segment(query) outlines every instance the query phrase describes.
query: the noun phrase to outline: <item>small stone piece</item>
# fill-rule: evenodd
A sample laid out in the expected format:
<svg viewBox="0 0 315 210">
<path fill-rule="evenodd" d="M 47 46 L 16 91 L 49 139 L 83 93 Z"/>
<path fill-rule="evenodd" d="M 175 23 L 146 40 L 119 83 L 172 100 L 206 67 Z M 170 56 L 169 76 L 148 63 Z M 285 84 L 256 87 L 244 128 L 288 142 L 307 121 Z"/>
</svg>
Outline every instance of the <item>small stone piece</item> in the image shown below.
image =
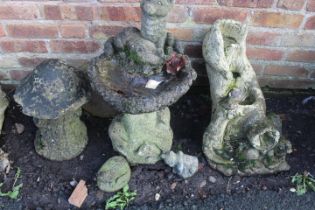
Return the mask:
<svg viewBox="0 0 315 210">
<path fill-rule="evenodd" d="M 210 176 L 208 180 L 209 180 L 209 182 L 213 184 L 217 182 L 217 179 L 215 177 L 211 176 Z"/>
<path fill-rule="evenodd" d="M 128 163 L 124 157 L 120 156 L 114 156 L 105 162 L 100 169 L 97 174 L 97 184 L 99 188 L 100 189 L 106 192 L 113 192 L 117 191 L 121 189 L 128 184 L 129 181 L 131 176 L 131 170 Z"/>
<path fill-rule="evenodd" d="M 1 86 L 0 88 L 0 135 L 1 133 L 3 124 L 5 116 L 4 116 L 6 108 L 8 107 L 9 103 L 7 97 L 6 99 L 6 94 L 1 90 Z"/>
<path fill-rule="evenodd" d="M 173 172 L 179 175 L 185 179 L 190 177 L 194 175 L 198 170 L 198 166 L 199 162 L 197 157 L 192 156 L 184 154 L 181 150 L 177 154 L 172 151 L 166 153 L 161 156 L 163 160 L 164 160 L 166 164 L 173 168 Z"/>
<path fill-rule="evenodd" d="M 1 148 L 0 151 L 0 173 L 4 173 L 3 172 L 7 174 L 8 172 L 9 174 L 10 168 L 10 162 L 8 157 L 8 153 L 5 153 Z"/>
<path fill-rule="evenodd" d="M 86 186 L 86 182 L 84 180 L 80 180 L 80 181 L 77 185 L 73 192 L 68 200 L 68 202 L 72 205 L 76 206 L 76 207 L 80 208 L 88 195 L 88 190 Z"/>
<path fill-rule="evenodd" d="M 24 125 L 19 123 L 15 123 L 15 127 L 16 131 L 18 134 L 22 134 L 23 133 L 25 129 Z"/>
<path fill-rule="evenodd" d="M 161 154 L 170 151 L 172 145 L 173 133 L 170 124 L 170 112 L 168 108 L 156 112 L 133 115 L 131 114 L 125 114 L 115 118 L 109 128 L 109 135 L 112 141 L 113 149 L 125 156 L 128 161 L 133 165 L 138 164 L 154 164 L 160 160 Z"/>
</svg>

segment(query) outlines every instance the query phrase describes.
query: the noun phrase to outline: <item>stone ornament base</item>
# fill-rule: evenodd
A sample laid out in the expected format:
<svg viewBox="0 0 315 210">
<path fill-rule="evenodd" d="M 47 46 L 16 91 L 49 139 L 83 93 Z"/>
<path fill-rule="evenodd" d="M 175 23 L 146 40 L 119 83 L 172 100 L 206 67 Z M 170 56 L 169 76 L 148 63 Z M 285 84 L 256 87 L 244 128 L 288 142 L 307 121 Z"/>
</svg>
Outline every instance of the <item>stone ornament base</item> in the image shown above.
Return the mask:
<svg viewBox="0 0 315 210">
<path fill-rule="evenodd" d="M 241 23 L 233 20 L 217 20 L 206 35 L 203 44 L 203 55 L 206 62 L 207 72 L 209 77 L 212 103 L 212 114 L 210 124 L 204 133 L 203 142 L 203 151 L 210 165 L 227 176 L 238 174 L 243 176 L 248 175 L 275 173 L 281 171 L 289 170 L 289 166 L 286 161 L 286 155 L 291 152 L 291 143 L 281 137 L 282 124 L 279 117 L 275 115 L 266 116 L 266 105 L 264 96 L 257 81 L 256 75 L 246 55 L 246 45 L 247 27 Z"/>
<path fill-rule="evenodd" d="M 161 159 L 160 155 L 171 150 L 173 134 L 170 124 L 170 112 L 168 108 L 165 108 L 159 111 L 134 115 L 132 114 L 123 114 L 114 118 L 114 119 L 109 128 L 109 135 L 111 139 L 114 150 L 125 156 L 129 163 L 133 165 L 140 164 L 154 164 Z"/>
<path fill-rule="evenodd" d="M 38 119 L 34 118 L 35 125 L 38 127 L 34 144 L 35 144 L 35 149 L 38 154 L 50 160 L 61 161 L 65 160 L 69 160 L 76 157 L 83 151 L 86 146 L 88 142 L 87 129 L 84 123 L 80 119 L 82 111 L 80 109 L 74 112 L 69 112 L 57 119 L 48 120 Z"/>
</svg>

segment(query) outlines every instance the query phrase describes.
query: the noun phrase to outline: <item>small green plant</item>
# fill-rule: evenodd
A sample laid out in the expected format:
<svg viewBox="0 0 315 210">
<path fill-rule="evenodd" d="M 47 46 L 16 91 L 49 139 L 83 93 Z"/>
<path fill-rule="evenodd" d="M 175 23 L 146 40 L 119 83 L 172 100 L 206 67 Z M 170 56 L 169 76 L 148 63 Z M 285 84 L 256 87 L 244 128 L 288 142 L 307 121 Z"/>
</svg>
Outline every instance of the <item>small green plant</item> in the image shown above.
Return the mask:
<svg viewBox="0 0 315 210">
<path fill-rule="evenodd" d="M 297 173 L 294 177 L 293 175 L 291 182 L 297 186 L 295 187 L 297 195 L 302 195 L 306 193 L 309 190 L 315 191 L 315 180 L 314 176 L 313 176 L 308 172 L 306 171 L 302 174 Z"/>
<path fill-rule="evenodd" d="M 120 208 L 118 209 L 122 210 L 133 200 L 134 200 L 137 194 L 136 192 L 129 191 L 129 186 L 127 185 L 122 189 L 123 190 L 118 192 L 108 200 L 107 200 L 105 208 L 105 210 L 111 209 L 115 209 Z"/>
<path fill-rule="evenodd" d="M 22 183 L 18 185 L 16 185 L 17 182 L 21 175 L 21 171 L 20 168 L 17 168 L 17 171 L 15 175 L 14 182 L 12 186 L 12 187 L 11 191 L 5 192 L 5 193 L 1 191 L 1 187 L 3 186 L 3 183 L 0 183 L 0 197 L 8 197 L 15 200 L 16 199 L 17 199 L 20 193 L 20 189 L 21 189 L 23 185 Z"/>
</svg>

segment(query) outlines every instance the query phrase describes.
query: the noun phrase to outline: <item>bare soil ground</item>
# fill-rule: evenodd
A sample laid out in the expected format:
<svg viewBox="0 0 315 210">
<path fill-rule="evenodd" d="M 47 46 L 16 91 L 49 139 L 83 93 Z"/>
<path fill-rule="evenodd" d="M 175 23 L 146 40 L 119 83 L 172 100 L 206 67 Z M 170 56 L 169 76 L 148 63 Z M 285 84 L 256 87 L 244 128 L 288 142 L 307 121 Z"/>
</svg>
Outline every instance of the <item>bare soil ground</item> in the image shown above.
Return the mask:
<svg viewBox="0 0 315 210">
<path fill-rule="evenodd" d="M 132 176 L 129 187 L 137 192 L 137 197 L 129 208 L 134 209 L 214 209 L 226 205 L 225 209 L 246 209 L 230 205 L 235 205 L 242 200 L 247 201 L 261 199 L 261 207 L 266 206 L 266 200 L 281 199 L 283 195 L 288 195 L 288 200 L 299 206 L 290 205 L 291 209 L 301 209 L 304 201 L 315 203 L 315 195 L 311 193 L 302 199 L 289 191 L 292 186 L 290 182 L 291 177 L 298 172 L 308 171 L 315 175 L 315 101 L 310 101 L 306 105 L 302 105 L 302 100 L 314 93 L 274 92 L 265 93 L 268 111 L 280 114 L 283 121 L 283 135 L 292 142 L 294 151 L 287 159 L 291 167 L 290 171 L 272 175 L 245 177 L 234 176 L 226 177 L 209 167 L 203 155 L 201 146 L 203 133 L 210 120 L 210 102 L 207 91 L 199 90 L 193 90 L 171 107 L 172 117 L 171 125 L 175 135 L 174 139 L 173 150 L 183 150 L 185 153 L 198 156 L 200 163 L 200 168 L 197 174 L 185 181 L 172 173 L 170 168 L 160 162 L 154 165 L 141 165 L 132 167 Z M 0 141 L 0 145 L 9 155 L 13 168 L 7 176 L 0 175 L 0 182 L 4 182 L 3 191 L 9 190 L 12 184 L 17 167 L 22 170 L 22 178 L 17 182 L 24 184 L 18 200 L 11 200 L 7 198 L 0 197 L 0 209 L 8 210 L 33 209 L 58 210 L 77 209 L 66 202 L 74 188 L 69 183 L 73 180 L 79 181 L 81 179 L 87 181 L 89 195 L 82 208 L 91 210 L 96 209 L 104 209 L 106 199 L 114 194 L 98 191 L 95 179 L 96 172 L 105 161 L 117 153 L 113 151 L 107 132 L 111 119 L 104 119 L 93 117 L 86 113 L 81 117 L 88 127 L 89 144 L 81 156 L 69 161 L 55 162 L 44 159 L 35 153 L 33 142 L 36 130 L 31 118 L 22 114 L 19 107 L 13 102 L 11 97 L 11 103 L 6 113 L 6 117 Z M 26 128 L 22 134 L 17 133 L 14 124 L 20 122 Z M 267 209 L 278 209 L 279 202 L 274 204 L 274 208 L 267 205 Z M 155 196 L 158 192 L 161 196 L 160 200 L 155 202 Z M 249 209 L 258 209 L 255 207 Z"/>
</svg>

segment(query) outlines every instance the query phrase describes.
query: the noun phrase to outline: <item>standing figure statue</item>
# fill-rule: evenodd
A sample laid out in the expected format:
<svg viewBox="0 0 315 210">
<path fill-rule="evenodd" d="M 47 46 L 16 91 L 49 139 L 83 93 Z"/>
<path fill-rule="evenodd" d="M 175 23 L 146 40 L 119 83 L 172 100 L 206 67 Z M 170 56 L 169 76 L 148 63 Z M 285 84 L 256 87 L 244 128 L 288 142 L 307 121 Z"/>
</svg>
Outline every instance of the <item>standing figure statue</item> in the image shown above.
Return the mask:
<svg viewBox="0 0 315 210">
<path fill-rule="evenodd" d="M 235 174 L 243 175 L 264 174 L 287 170 L 290 168 L 285 159 L 287 153 L 291 152 L 291 143 L 281 137 L 281 132 L 282 126 L 280 118 L 274 114 L 266 116 L 266 106 L 264 97 L 259 85 L 254 71 L 246 55 L 246 46 L 247 26 L 232 20 L 218 20 L 211 28 L 204 39 L 203 46 L 203 55 L 206 61 L 207 71 L 210 83 L 212 103 L 212 111 L 211 122 L 204 134 L 203 141 L 203 150 L 211 166 L 228 176 Z"/>
</svg>

